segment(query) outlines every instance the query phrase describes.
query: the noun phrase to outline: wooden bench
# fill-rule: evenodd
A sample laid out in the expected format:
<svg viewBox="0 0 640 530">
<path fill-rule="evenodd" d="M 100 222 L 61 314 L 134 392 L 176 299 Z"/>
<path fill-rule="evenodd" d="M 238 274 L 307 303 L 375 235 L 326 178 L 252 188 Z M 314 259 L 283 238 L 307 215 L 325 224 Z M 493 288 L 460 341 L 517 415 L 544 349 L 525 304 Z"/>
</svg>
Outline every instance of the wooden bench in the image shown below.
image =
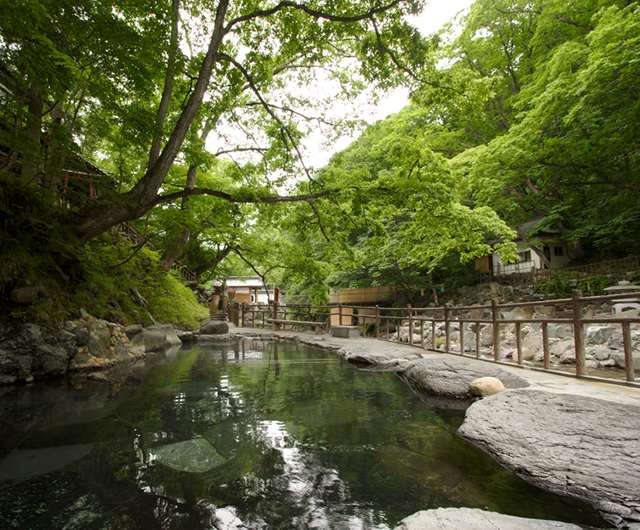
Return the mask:
<svg viewBox="0 0 640 530">
<path fill-rule="evenodd" d="M 272 324 L 272 330 L 277 331 L 281 329 L 281 326 L 288 325 L 294 325 L 315 327 L 315 332 L 318 336 L 323 333 L 323 329 L 326 327 L 327 323 L 325 322 L 301 321 L 290 320 L 282 319 L 267 319 L 266 322 Z"/>
</svg>

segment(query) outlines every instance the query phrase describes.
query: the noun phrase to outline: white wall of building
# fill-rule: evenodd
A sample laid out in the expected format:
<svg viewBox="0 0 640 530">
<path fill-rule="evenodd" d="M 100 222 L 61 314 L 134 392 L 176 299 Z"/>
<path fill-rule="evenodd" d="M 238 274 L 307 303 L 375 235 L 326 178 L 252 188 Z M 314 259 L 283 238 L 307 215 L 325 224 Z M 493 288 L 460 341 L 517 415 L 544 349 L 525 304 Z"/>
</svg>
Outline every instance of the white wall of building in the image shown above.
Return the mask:
<svg viewBox="0 0 640 530">
<path fill-rule="evenodd" d="M 519 262 L 508 264 L 500 264 L 501 254 L 492 254 L 493 276 L 501 276 L 519 273 L 530 273 L 533 269 L 540 270 L 546 268 L 543 263 L 541 257 L 526 244 L 518 244 L 518 251 L 520 258 Z M 571 261 L 566 243 L 564 242 L 549 242 L 542 247 L 547 257 L 554 269 L 562 269 Z"/>
</svg>

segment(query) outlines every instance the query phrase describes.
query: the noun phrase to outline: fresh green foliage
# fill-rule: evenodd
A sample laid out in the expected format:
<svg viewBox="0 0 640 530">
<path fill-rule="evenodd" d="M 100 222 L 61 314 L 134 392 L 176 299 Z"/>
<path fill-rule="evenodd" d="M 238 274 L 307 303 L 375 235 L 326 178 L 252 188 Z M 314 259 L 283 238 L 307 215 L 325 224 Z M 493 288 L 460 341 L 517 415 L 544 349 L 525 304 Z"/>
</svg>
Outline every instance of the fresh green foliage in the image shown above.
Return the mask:
<svg viewBox="0 0 640 530">
<path fill-rule="evenodd" d="M 153 270 L 166 269 L 178 257 L 205 281 L 219 273 L 256 274 L 319 303 L 327 302 L 327 287 L 395 284 L 409 299 L 443 281 L 450 285 L 473 279 L 460 264 L 493 251 L 513 259 L 512 229 L 539 213 L 567 240 L 595 260 L 640 253 L 637 227 L 640 221 L 638 66 L 640 54 L 640 10 L 637 4 L 611 0 L 535 0 L 478 0 L 459 18 L 460 30 L 447 27 L 426 39 L 407 23 L 407 15 L 420 12 L 422 2 L 407 0 L 382 4 L 365 0 L 295 3 L 173 1 L 97 4 L 91 1 L 21 0 L 0 11 L 1 110 L 3 131 L 0 173 L 0 285 L 4 291 L 34 280 L 52 292 L 86 280 L 91 261 L 77 268 L 85 244 L 123 221 L 137 222 L 150 234 L 161 255 Z M 414 102 L 400 113 L 367 128 L 360 138 L 319 171 L 306 161 L 314 133 L 320 130 L 331 140 L 360 126 L 357 116 L 335 110 L 366 90 L 372 95 L 401 84 L 411 87 Z M 177 290 L 170 277 L 156 276 L 154 285 Z M 145 290 L 162 312 L 170 307 Z M 281 195 L 284 190 L 297 196 L 296 203 Z M 186 310 L 180 307 L 166 317 L 173 319 Z M 561 279 L 548 291 L 563 291 Z M 107 303 L 97 293 L 98 308 Z M 502 241 L 490 249 L 487 240 Z"/>
<path fill-rule="evenodd" d="M 164 272 L 159 265 L 159 254 L 146 248 L 142 248 L 134 254 L 135 247 L 116 241 L 111 241 L 105 237 L 95 241 L 88 248 L 82 261 L 86 271 L 86 279 L 76 288 L 77 298 L 73 301 L 96 316 L 104 316 L 109 309 L 120 308 L 131 323 L 140 320 L 146 325 L 152 324 L 149 313 L 158 321 L 168 322 L 196 330 L 199 326 L 199 322 L 208 318 L 208 308 L 197 303 L 193 293 L 177 276 L 177 271 Z M 133 291 L 135 288 L 148 304 L 148 309 L 141 306 Z"/>
<path fill-rule="evenodd" d="M 570 277 L 559 272 L 553 274 L 552 280 L 546 282 L 535 284 L 534 291 L 538 293 L 542 293 L 548 295 L 549 299 L 564 299 L 571 296 L 571 281 Z"/>
<path fill-rule="evenodd" d="M 578 285 L 578 289 L 582 290 L 585 293 L 594 296 L 603 295 L 607 293 L 603 290 L 610 285 L 609 279 L 605 276 L 588 276 L 579 280 Z"/>
<path fill-rule="evenodd" d="M 640 55 L 640 12 L 636 3 L 623 6 L 616 2 L 583 1 L 569 4 L 548 0 L 533 4 L 476 2 L 464 22 L 475 34 L 466 30 L 453 44 L 453 50 L 465 51 L 447 71 L 452 77 L 461 67 L 473 70 L 479 78 L 491 71 L 493 93 L 484 100 L 485 122 L 491 118 L 504 122 L 504 130 L 485 135 L 457 156 L 453 162 L 469 184 L 469 200 L 496 208 L 514 226 L 537 214 L 547 214 L 547 223 L 561 229 L 563 238 L 584 248 L 594 260 L 637 254 L 640 250 L 635 232 L 640 220 L 640 187 L 638 161 L 638 127 L 640 112 L 636 96 L 639 86 L 635 73 Z M 480 68 L 490 57 L 502 57 L 503 64 Z M 467 127 L 480 131 L 471 112 Z M 511 34 L 502 30 L 505 17 L 510 20 Z M 477 27 L 478 13 L 486 22 Z M 472 51 L 480 45 L 483 52 Z M 508 91 L 499 87 L 508 84 Z M 463 124 L 456 124 L 459 132 Z"/>
<path fill-rule="evenodd" d="M 200 322 L 208 318 L 208 308 L 199 304 L 193 293 L 177 276 L 176 270 L 167 273 L 160 269 L 158 253 L 145 248 L 140 249 L 110 236 L 104 236 L 92 242 L 73 265 L 73 278 L 68 278 L 59 268 L 57 275 L 42 268 L 46 265 L 41 256 L 25 256 L 21 265 L 35 271 L 33 277 L 35 284 L 43 287 L 42 295 L 32 304 L 27 306 L 7 305 L 3 317 L 16 320 L 39 321 L 52 326 L 60 326 L 63 321 L 77 317 L 80 307 L 99 318 L 103 318 L 111 310 L 122 311 L 130 323 L 152 324 L 150 314 L 159 322 L 167 322 L 197 330 Z M 147 307 L 142 306 L 134 291 L 138 292 L 147 302 Z"/>
<path fill-rule="evenodd" d="M 319 173 L 316 184 L 323 187 L 343 190 L 341 194 L 314 201 L 317 217 L 309 206 L 297 206 L 285 221 L 284 228 L 290 232 L 289 236 L 306 255 L 326 263 L 324 280 L 337 287 L 347 279 L 344 274 L 353 271 L 362 279 L 358 286 L 395 284 L 411 298 L 411 291 L 429 286 L 429 275 L 451 255 L 457 255 L 460 262 L 485 255 L 492 249 L 485 242 L 492 237 L 504 237 L 506 242 L 499 245 L 508 259 L 513 257 L 515 246 L 507 240 L 514 234 L 494 211 L 487 207 L 471 208 L 461 203 L 455 174 L 451 171 L 448 161 L 428 148 L 422 127 L 427 111 L 416 107 L 409 107 L 399 113 L 368 128 L 362 136 L 347 149 L 334 157 L 328 166 Z M 318 228 L 318 218 L 327 242 Z"/>
<path fill-rule="evenodd" d="M 552 280 L 537 284 L 534 288 L 535 292 L 547 294 L 552 299 L 570 298 L 572 290 L 577 289 L 582 290 L 585 296 L 596 296 L 606 294 L 604 290 L 610 283 L 608 276 L 589 276 L 579 279 L 576 284 L 570 275 L 559 271 L 553 274 Z"/>
</svg>

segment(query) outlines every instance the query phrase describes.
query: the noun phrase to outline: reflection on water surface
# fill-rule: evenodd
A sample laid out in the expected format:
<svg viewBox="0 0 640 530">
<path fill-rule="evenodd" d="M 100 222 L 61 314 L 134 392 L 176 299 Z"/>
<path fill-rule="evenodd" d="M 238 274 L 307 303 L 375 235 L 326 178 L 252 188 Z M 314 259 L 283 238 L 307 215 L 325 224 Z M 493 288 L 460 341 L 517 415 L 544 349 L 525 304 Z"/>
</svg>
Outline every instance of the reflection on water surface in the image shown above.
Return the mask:
<svg viewBox="0 0 640 530">
<path fill-rule="evenodd" d="M 0 409 L 3 436 L 0 442 L 0 527 L 24 529 L 228 529 L 243 528 L 392 529 L 401 518 L 422 509 L 453 506 L 477 507 L 520 516 L 556 519 L 594 525 L 603 523 L 589 507 L 539 491 L 513 476 L 480 451 L 454 435 L 463 418 L 463 412 L 454 408 L 438 408 L 421 401 L 394 374 L 357 371 L 330 352 L 290 343 L 240 341 L 232 345 L 199 347 L 118 369 L 112 385 L 76 378 L 64 383 L 2 390 Z"/>
</svg>

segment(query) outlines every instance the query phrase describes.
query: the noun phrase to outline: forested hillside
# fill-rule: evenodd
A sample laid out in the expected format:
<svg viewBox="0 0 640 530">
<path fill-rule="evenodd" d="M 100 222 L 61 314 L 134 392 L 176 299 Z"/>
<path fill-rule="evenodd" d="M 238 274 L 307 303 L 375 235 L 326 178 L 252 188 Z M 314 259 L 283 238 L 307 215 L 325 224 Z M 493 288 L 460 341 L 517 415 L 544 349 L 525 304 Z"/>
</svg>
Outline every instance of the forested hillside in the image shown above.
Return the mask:
<svg viewBox="0 0 640 530">
<path fill-rule="evenodd" d="M 101 4 L 93 1 L 23 0 L 3 3 L 0 13 L 0 122 L 0 289 L 4 298 L 19 284 L 44 284 L 50 290 L 69 291 L 86 281 L 88 269 L 107 263 L 114 227 L 131 222 L 157 247 L 159 266 L 167 272 L 177 258 L 197 273 L 202 283 L 217 275 L 256 273 L 289 289 L 326 301 L 327 287 L 396 283 L 410 295 L 452 276 L 464 281 L 464 261 L 490 252 L 487 240 L 502 240 L 496 250 L 513 257 L 514 247 L 509 241 L 522 221 L 541 213 L 587 261 L 640 253 L 637 231 L 640 220 L 638 164 L 638 71 L 640 15 L 636 2 L 478 1 L 453 24 L 434 35 L 421 35 L 407 20 L 422 9 L 421 2 L 350 0 L 298 3 L 167 1 Z M 413 102 L 401 112 L 365 129 L 360 138 L 321 169 L 310 162 L 319 134 L 330 140 L 362 126 L 354 106 L 358 96 L 371 98 L 401 84 L 410 88 Z M 122 242 L 130 256 L 140 249 Z"/>
<path fill-rule="evenodd" d="M 428 57 L 437 66 L 414 90 L 412 104 L 400 113 L 368 128 L 358 141 L 334 158 L 320 174 L 320 181 L 352 189 L 342 202 L 330 197 L 316 202 L 321 215 L 349 227 L 342 253 L 332 248 L 326 258 L 329 281 L 338 288 L 394 283 L 409 294 L 433 286 L 431 271 L 437 272 L 437 285 L 445 279 L 474 280 L 456 262 L 483 252 L 481 234 L 500 233 L 498 217 L 515 230 L 526 220 L 539 215 L 546 216 L 541 226 L 559 229 L 558 237 L 569 241 L 573 254 L 586 263 L 640 254 L 640 193 L 638 129 L 640 122 L 638 62 L 640 57 L 640 10 L 635 2 L 551 2 L 478 1 L 450 27 L 442 29 Z M 314 229 L 301 238 L 298 219 L 289 228 L 289 238 L 309 249 L 307 256 L 317 255 L 326 234 Z"/>
</svg>

